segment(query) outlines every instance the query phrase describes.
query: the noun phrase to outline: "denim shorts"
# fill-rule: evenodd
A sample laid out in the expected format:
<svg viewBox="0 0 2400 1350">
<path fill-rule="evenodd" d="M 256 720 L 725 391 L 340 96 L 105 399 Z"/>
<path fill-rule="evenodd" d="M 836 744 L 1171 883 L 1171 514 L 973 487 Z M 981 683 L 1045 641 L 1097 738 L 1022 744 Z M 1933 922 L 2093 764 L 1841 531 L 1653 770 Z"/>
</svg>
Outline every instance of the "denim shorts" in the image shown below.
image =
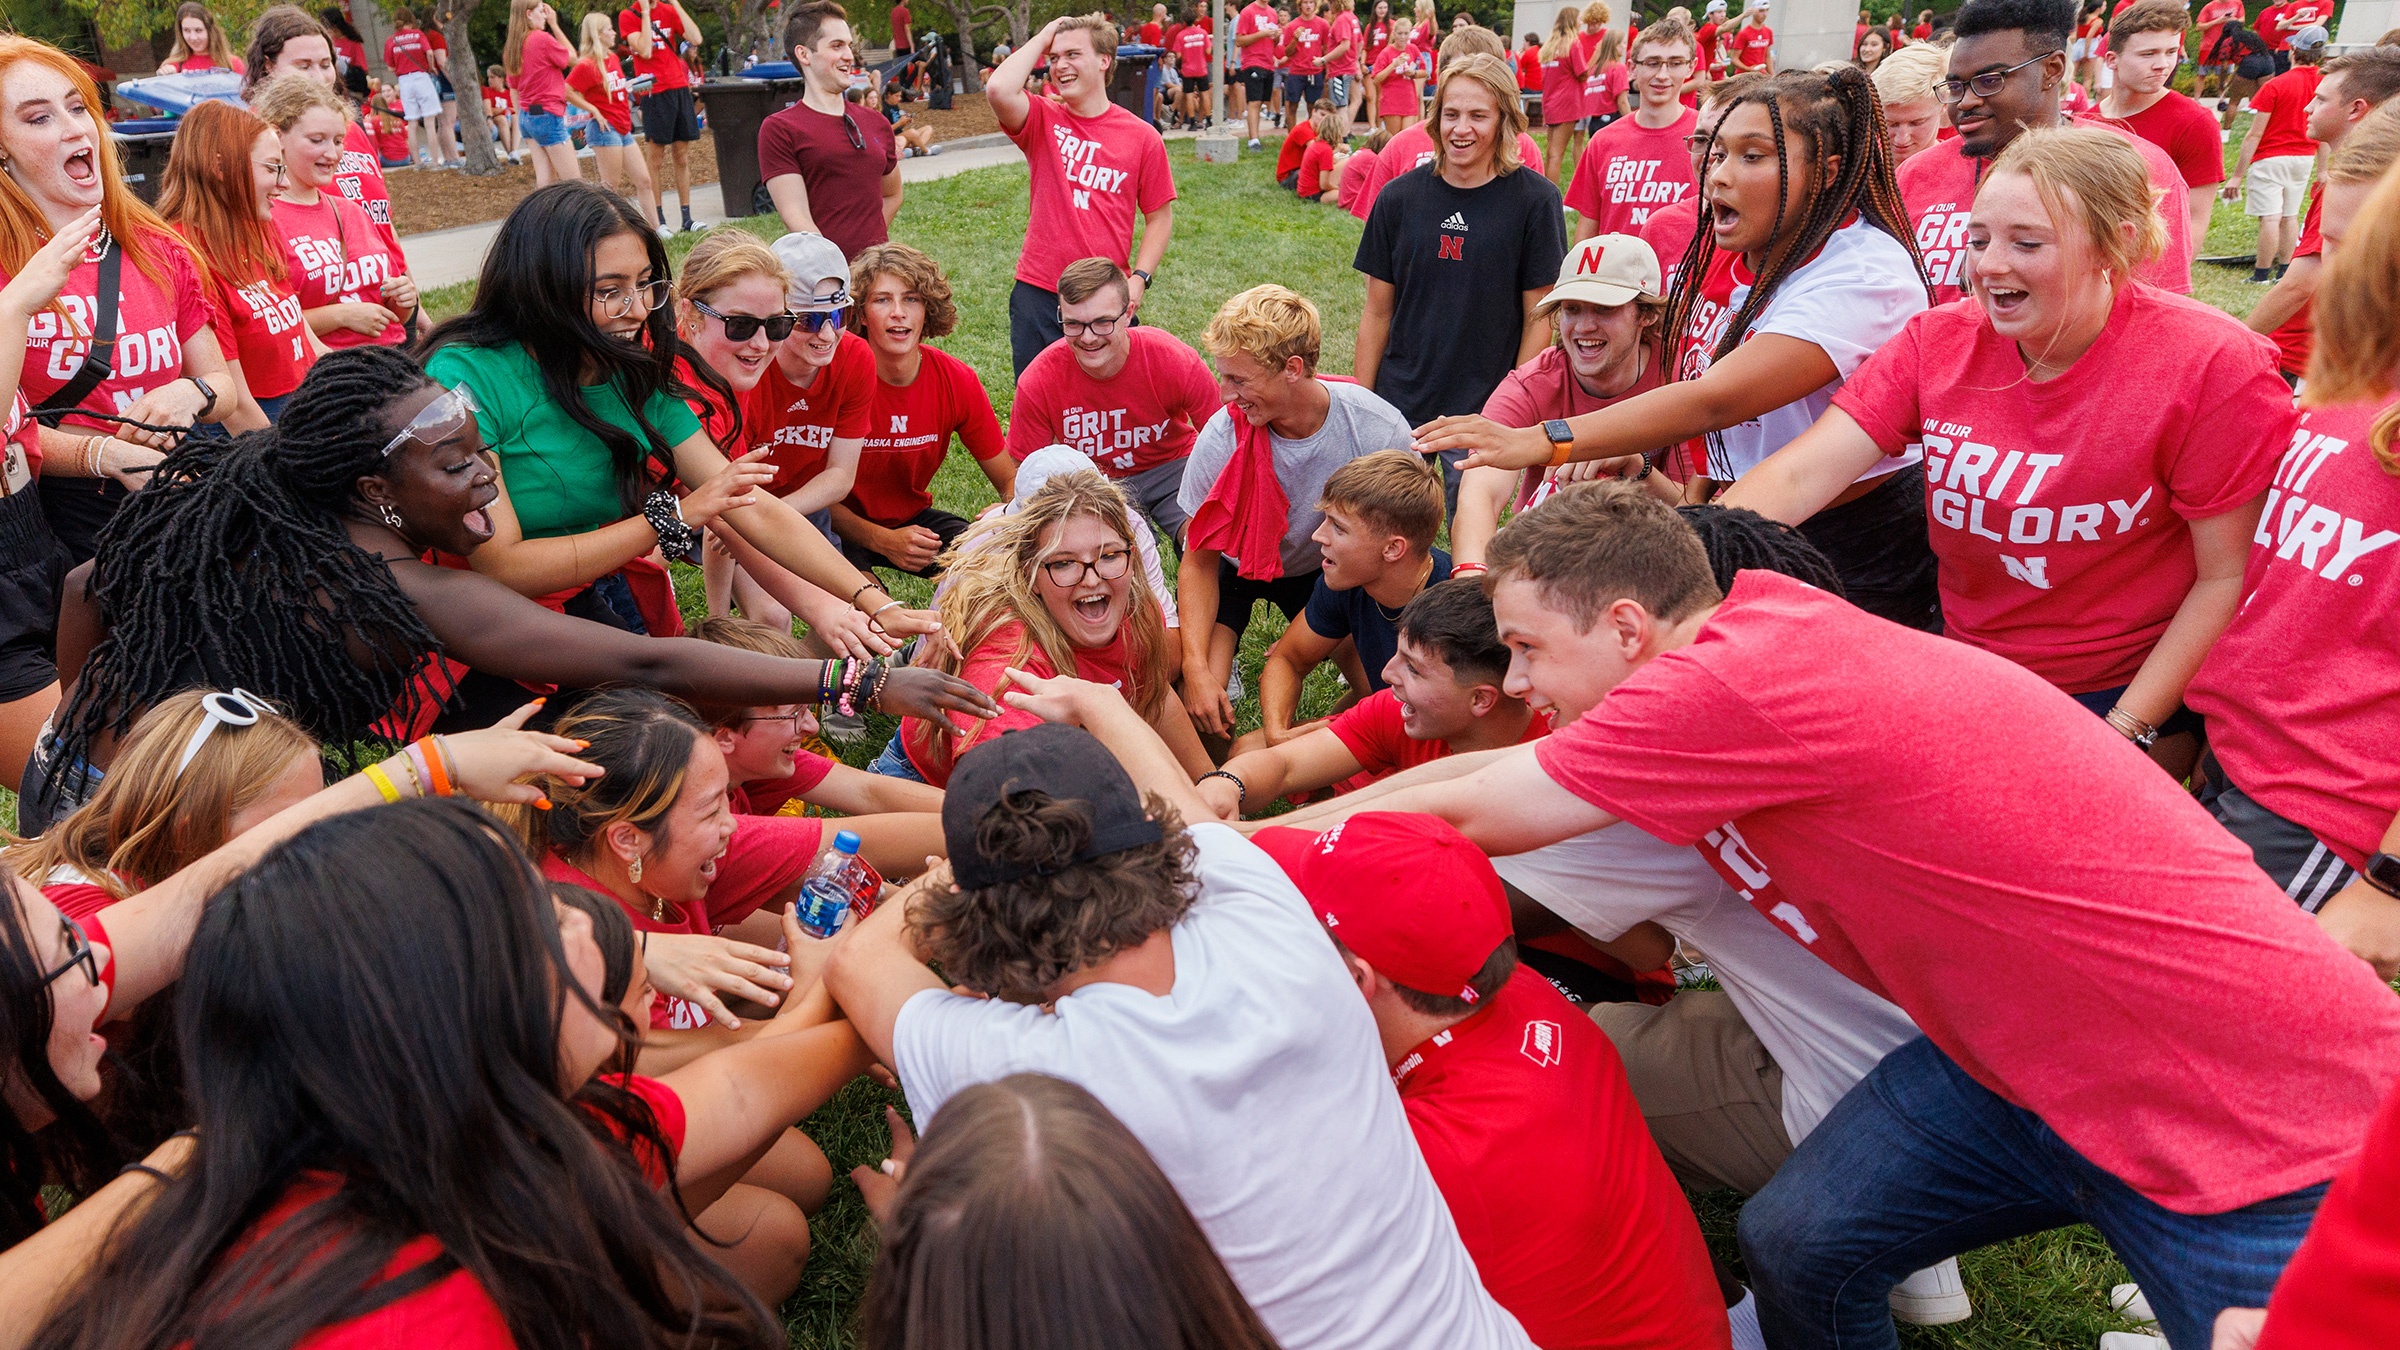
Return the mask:
<svg viewBox="0 0 2400 1350">
<path fill-rule="evenodd" d="M 539 111 L 528 108 L 518 113 L 519 127 L 523 135 L 535 145 L 545 147 L 565 144 L 570 140 L 564 115 L 554 111 Z"/>
<path fill-rule="evenodd" d="M 908 757 L 902 745 L 901 734 L 896 731 L 877 758 L 868 766 L 867 773 L 921 783 L 926 781 Z"/>
<path fill-rule="evenodd" d="M 603 120 L 594 119 L 586 125 L 586 144 L 592 147 L 622 147 L 632 145 L 636 139 L 629 130 L 620 133 Z"/>
</svg>

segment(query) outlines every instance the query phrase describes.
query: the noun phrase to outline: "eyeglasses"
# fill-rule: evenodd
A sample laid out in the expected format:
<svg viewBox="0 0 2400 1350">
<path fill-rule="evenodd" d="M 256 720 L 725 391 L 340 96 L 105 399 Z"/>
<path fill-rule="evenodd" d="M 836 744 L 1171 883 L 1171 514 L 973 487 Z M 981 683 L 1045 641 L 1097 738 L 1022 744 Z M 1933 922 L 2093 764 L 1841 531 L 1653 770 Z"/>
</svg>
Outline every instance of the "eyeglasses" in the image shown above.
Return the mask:
<svg viewBox="0 0 2400 1350">
<path fill-rule="evenodd" d="M 671 283 L 662 280 L 648 283 L 623 291 L 594 291 L 591 298 L 595 304 L 612 317 L 620 317 L 632 314 L 638 303 L 643 313 L 655 312 L 667 300 Z"/>
<path fill-rule="evenodd" d="M 1088 321 L 1077 321 L 1061 317 L 1061 326 L 1066 335 L 1072 337 L 1081 336 L 1087 331 L 1096 336 L 1107 337 L 1112 335 L 1116 328 L 1128 315 L 1129 309 L 1115 315 Z"/>
<path fill-rule="evenodd" d="M 1707 147 L 1714 133 L 1691 133 L 1682 139 L 1688 153 L 1697 154 L 1703 152 Z"/>
<path fill-rule="evenodd" d="M 434 445 L 472 426 L 474 417 L 482 411 L 468 386 L 463 382 L 438 396 L 423 407 L 379 452 L 378 459 L 387 458 L 406 442 L 413 439 L 428 445 Z"/>
<path fill-rule="evenodd" d="M 721 322 L 728 340 L 734 342 L 746 342 L 758 334 L 762 327 L 770 340 L 779 342 L 790 336 L 798 317 L 788 312 L 771 316 L 727 315 L 715 310 L 704 302 L 695 300 L 691 302 L 696 310 Z"/>
<path fill-rule="evenodd" d="M 1054 586 L 1065 588 L 1080 584 L 1087 572 L 1101 580 L 1114 580 L 1126 576 L 1131 556 L 1130 550 L 1120 548 L 1105 551 L 1089 562 L 1071 558 L 1044 561 L 1040 566 Z"/>
<path fill-rule="evenodd" d="M 203 722 L 188 740 L 174 774 L 177 780 L 219 724 L 246 728 L 257 723 L 262 715 L 272 715 L 277 712 L 272 705 L 258 696 L 238 688 L 229 692 L 212 692 L 202 697 L 201 704 L 205 714 Z"/>
<path fill-rule="evenodd" d="M 810 310 L 800 312 L 797 316 L 799 322 L 806 332 L 813 335 L 828 327 L 841 328 L 846 320 L 848 309 L 847 304 L 828 310 Z"/>
<path fill-rule="evenodd" d="M 1645 73 L 1657 73 L 1672 70 L 1690 69 L 1694 62 L 1688 58 L 1651 58 L 1634 63 L 1634 68 Z"/>
<path fill-rule="evenodd" d="M 745 724 L 770 723 L 789 723 L 794 734 L 798 733 L 800 722 L 810 715 L 802 710 L 784 714 L 755 716 L 748 716 L 738 719 Z"/>
<path fill-rule="evenodd" d="M 1978 98 L 1988 98 L 2000 91 L 2011 74 L 2045 60 L 2049 55 L 2064 54 L 2054 49 L 2002 70 L 1980 73 L 1967 80 L 1948 79 L 1935 85 L 1934 92 L 1939 102 L 1953 106 L 1961 101 L 1970 89 Z"/>
<path fill-rule="evenodd" d="M 271 163 L 254 166 L 271 173 L 276 182 L 280 184 L 288 182 L 289 170 L 288 165 L 279 160 Z"/>
<path fill-rule="evenodd" d="M 47 973 L 42 980 L 42 987 L 46 989 L 68 973 L 80 967 L 95 988 L 101 983 L 101 971 L 96 951 L 82 927 L 73 918 L 60 914 L 61 938 L 66 957 L 59 967 Z"/>
</svg>

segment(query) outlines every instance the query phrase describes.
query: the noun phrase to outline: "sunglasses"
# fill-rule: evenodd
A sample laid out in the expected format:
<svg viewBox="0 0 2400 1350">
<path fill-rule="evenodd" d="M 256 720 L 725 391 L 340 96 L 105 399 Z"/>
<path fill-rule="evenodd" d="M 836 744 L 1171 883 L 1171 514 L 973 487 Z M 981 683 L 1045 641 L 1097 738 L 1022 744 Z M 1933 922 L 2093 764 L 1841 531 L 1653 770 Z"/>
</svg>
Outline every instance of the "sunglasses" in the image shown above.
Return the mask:
<svg viewBox="0 0 2400 1350">
<path fill-rule="evenodd" d="M 379 452 L 378 459 L 387 458 L 405 442 L 414 439 L 428 445 L 434 445 L 472 426 L 474 418 L 481 410 L 468 385 L 462 382 L 446 391 L 424 406 Z"/>
<path fill-rule="evenodd" d="M 68 916 L 60 914 L 61 936 L 66 957 L 61 965 L 44 976 L 41 986 L 45 989 L 70 972 L 80 967 L 94 987 L 101 983 L 101 971 L 96 951 L 81 925 Z"/>
<path fill-rule="evenodd" d="M 763 329 L 770 340 L 780 342 L 789 336 L 794 328 L 797 316 L 787 312 L 771 316 L 728 315 L 715 310 L 704 302 L 695 299 L 691 302 L 697 311 L 722 322 L 727 340 L 735 342 L 747 342 Z"/>
<path fill-rule="evenodd" d="M 276 711 L 272 705 L 255 694 L 238 688 L 229 692 L 210 692 L 200 701 L 205 715 L 202 723 L 189 739 L 179 760 L 175 774 L 177 781 L 218 725 L 245 727 L 256 724 L 263 715 L 273 715 Z"/>
<path fill-rule="evenodd" d="M 797 317 L 804 330 L 813 336 L 828 327 L 841 328 L 846 320 L 848 309 L 846 305 L 828 310 L 810 310 L 799 313 Z"/>
</svg>

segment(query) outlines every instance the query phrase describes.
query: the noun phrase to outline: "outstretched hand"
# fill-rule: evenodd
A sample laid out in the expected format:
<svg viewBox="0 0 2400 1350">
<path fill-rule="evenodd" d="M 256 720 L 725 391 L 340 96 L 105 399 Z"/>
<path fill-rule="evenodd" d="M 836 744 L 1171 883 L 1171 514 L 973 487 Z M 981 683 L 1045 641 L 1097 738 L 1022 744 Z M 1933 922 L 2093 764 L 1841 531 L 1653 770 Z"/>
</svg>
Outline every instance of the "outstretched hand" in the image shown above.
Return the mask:
<svg viewBox="0 0 2400 1350">
<path fill-rule="evenodd" d="M 1458 467 L 1462 470 L 1486 466 L 1514 470 L 1547 465 L 1554 450 L 1540 428 L 1511 428 L 1482 415 L 1455 415 L 1439 417 L 1413 430 L 1411 450 L 1424 455 L 1461 451 L 1471 451 Z"/>
<path fill-rule="evenodd" d="M 521 730 L 524 724 L 544 703 L 539 698 L 520 707 L 489 728 L 443 736 L 439 744 L 446 751 L 456 793 L 489 803 L 549 804 L 540 785 L 526 780 L 552 776 L 580 786 L 606 772 L 598 765 L 573 757 L 583 743 L 555 735 Z"/>
<path fill-rule="evenodd" d="M 735 1030 L 743 1025 L 721 996 L 726 994 L 770 1007 L 778 1006 L 794 984 L 784 969 L 792 959 L 784 953 L 712 935 L 652 932 L 645 941 L 645 958 L 650 983 L 661 993 L 680 998 L 703 1009 L 714 1023 Z"/>
<path fill-rule="evenodd" d="M 1009 706 L 1032 713 L 1046 721 L 1087 727 L 1095 712 L 1112 700 L 1122 705 L 1123 695 L 1113 687 L 1066 676 L 1041 677 L 1016 668 L 1006 670 L 1001 697 Z"/>
<path fill-rule="evenodd" d="M 915 716 L 946 723 L 961 735 L 972 734 L 973 727 L 950 718 L 950 712 L 962 712 L 978 720 L 997 716 L 1004 710 L 979 688 L 953 675 L 927 668 L 903 666 L 890 669 L 876 700 L 877 710 L 893 715 Z"/>
</svg>

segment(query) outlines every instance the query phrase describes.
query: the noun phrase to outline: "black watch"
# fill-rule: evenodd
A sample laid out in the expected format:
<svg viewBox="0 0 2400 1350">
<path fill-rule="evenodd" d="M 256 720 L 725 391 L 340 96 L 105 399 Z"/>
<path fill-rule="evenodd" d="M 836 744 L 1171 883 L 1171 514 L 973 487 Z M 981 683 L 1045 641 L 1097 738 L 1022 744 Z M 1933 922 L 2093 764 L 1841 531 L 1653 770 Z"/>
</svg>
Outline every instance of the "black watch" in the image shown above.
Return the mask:
<svg viewBox="0 0 2400 1350">
<path fill-rule="evenodd" d="M 1153 283 L 1154 277 L 1151 272 L 1140 269 L 1134 269 L 1128 275 L 1140 278 L 1146 287 Z"/>
<path fill-rule="evenodd" d="M 2394 898 L 2400 898 L 2400 857 L 2381 851 L 2370 856 L 2360 874 L 2370 886 Z"/>
<path fill-rule="evenodd" d="M 205 380 L 197 376 L 186 376 L 204 395 L 205 401 L 203 406 L 195 417 L 195 421 L 206 417 L 214 408 L 218 400 L 217 394 Z"/>
</svg>

